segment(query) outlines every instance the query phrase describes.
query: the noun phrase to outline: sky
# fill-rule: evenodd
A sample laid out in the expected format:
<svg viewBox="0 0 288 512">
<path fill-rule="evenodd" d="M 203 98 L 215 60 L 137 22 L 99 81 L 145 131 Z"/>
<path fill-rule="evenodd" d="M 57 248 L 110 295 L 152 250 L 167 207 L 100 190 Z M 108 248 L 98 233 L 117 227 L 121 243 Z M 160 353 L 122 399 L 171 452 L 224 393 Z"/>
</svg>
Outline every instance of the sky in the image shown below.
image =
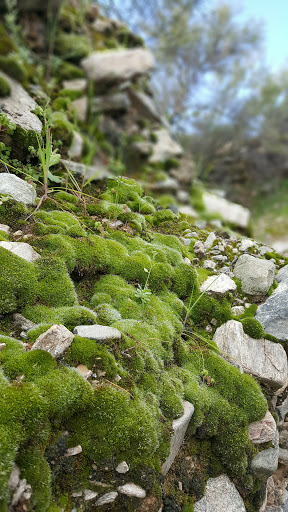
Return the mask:
<svg viewBox="0 0 288 512">
<path fill-rule="evenodd" d="M 268 66 L 272 71 L 276 71 L 286 64 L 288 68 L 288 0 L 225 0 L 229 3 L 239 5 L 243 7 L 242 15 L 239 17 L 245 20 L 252 18 L 259 20 L 263 20 L 266 45 L 266 57 Z"/>
</svg>

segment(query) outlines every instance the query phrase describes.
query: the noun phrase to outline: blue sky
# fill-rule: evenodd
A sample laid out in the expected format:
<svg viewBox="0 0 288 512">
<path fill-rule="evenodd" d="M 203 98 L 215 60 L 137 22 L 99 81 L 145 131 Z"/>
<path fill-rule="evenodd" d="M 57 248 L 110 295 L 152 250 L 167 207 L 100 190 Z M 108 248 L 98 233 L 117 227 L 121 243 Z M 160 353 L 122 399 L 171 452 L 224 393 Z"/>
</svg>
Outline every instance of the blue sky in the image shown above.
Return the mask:
<svg viewBox="0 0 288 512">
<path fill-rule="evenodd" d="M 266 49 L 266 55 L 267 63 L 271 70 L 276 71 L 286 64 L 288 68 L 288 0 L 226 0 L 226 2 L 233 5 L 235 4 L 243 7 L 241 18 L 246 20 L 252 18 L 263 21 L 265 31 Z"/>
</svg>

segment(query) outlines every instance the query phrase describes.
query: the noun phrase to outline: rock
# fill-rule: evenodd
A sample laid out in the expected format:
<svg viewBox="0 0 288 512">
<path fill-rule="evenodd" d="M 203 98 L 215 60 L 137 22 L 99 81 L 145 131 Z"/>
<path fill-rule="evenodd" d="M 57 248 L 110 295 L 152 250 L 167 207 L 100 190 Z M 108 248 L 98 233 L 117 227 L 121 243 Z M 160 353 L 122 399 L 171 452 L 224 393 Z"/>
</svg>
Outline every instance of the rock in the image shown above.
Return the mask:
<svg viewBox="0 0 288 512">
<path fill-rule="evenodd" d="M 181 190 L 183 189 L 179 190 L 178 189 L 176 196 L 178 202 L 185 204 L 189 204 L 190 202 L 190 197 L 189 193 L 185 190 Z"/>
<path fill-rule="evenodd" d="M 263 256 L 268 252 L 273 252 L 273 249 L 269 247 L 265 246 L 261 246 L 259 249 L 259 253 L 262 257 Z"/>
<path fill-rule="evenodd" d="M 275 387 L 281 388 L 287 380 L 288 374 L 287 357 L 283 346 L 265 339 L 254 339 L 245 334 L 241 322 L 234 320 L 230 320 L 219 327 L 216 331 L 213 339 L 222 353 L 222 357 L 226 359 L 233 365 L 244 369 L 245 372 L 250 373 L 264 382 L 266 382 Z"/>
<path fill-rule="evenodd" d="M 98 493 L 88 489 L 84 490 L 84 501 L 89 501 L 95 499 L 98 495 Z"/>
<path fill-rule="evenodd" d="M 249 424 L 249 440 L 254 444 L 258 444 L 265 443 L 271 441 L 275 438 L 277 428 L 276 423 L 273 417 L 269 411 L 268 411 L 263 419 Z"/>
<path fill-rule="evenodd" d="M 11 228 L 7 225 L 4 224 L 0 224 L 0 231 L 2 231 L 8 234 L 11 232 Z"/>
<path fill-rule="evenodd" d="M 157 142 L 153 144 L 152 149 L 152 154 L 149 158 L 150 163 L 161 163 L 167 161 L 168 159 L 181 157 L 183 153 L 182 147 L 176 142 L 172 139 L 168 131 L 164 129 L 162 129 L 155 132 L 155 135 L 157 139 Z"/>
<path fill-rule="evenodd" d="M 15 237 L 21 237 L 23 235 L 23 231 L 22 230 L 18 230 L 14 232 L 13 235 Z"/>
<path fill-rule="evenodd" d="M 132 79 L 145 74 L 152 70 L 155 64 L 154 57 L 150 51 L 142 48 L 131 49 L 111 50 L 103 52 L 95 52 L 91 54 L 86 58 L 82 60 L 81 64 L 89 79 L 96 83 L 107 83 L 109 84 L 121 82 Z"/>
<path fill-rule="evenodd" d="M 61 325 L 54 325 L 45 332 L 40 335 L 36 340 L 31 349 L 32 350 L 40 349 L 49 352 L 55 359 L 63 355 L 63 354 L 70 346 L 74 338 L 74 336 L 65 326 L 60 324 Z"/>
<path fill-rule="evenodd" d="M 105 505 L 114 502 L 118 495 L 118 493 L 116 492 L 110 492 L 103 495 L 97 500 L 96 505 L 97 506 Z"/>
<path fill-rule="evenodd" d="M 245 512 L 245 505 L 240 495 L 235 486 L 226 475 L 222 475 L 216 478 L 212 478 L 208 479 L 205 490 L 205 493 L 203 498 L 194 504 L 194 512 Z"/>
<path fill-rule="evenodd" d="M 274 336 L 281 341 L 288 341 L 288 283 L 283 279 L 269 298 L 261 305 L 257 308 L 256 318 L 262 325 L 266 332 Z"/>
<path fill-rule="evenodd" d="M 279 448 L 279 455 L 278 462 L 284 465 L 288 466 L 288 449 Z"/>
<path fill-rule="evenodd" d="M 129 467 L 127 463 L 125 462 L 127 461 L 123 461 L 117 465 L 116 470 L 118 473 L 123 474 L 127 473 L 129 471 Z"/>
<path fill-rule="evenodd" d="M 72 160 L 75 159 L 80 159 L 82 154 L 83 148 L 84 145 L 82 136 L 76 131 L 73 131 L 73 140 L 70 148 L 68 152 L 69 156 Z"/>
<path fill-rule="evenodd" d="M 96 324 L 94 325 L 88 325 L 90 326 L 84 325 L 76 326 L 73 333 L 84 338 L 102 341 L 116 339 L 118 340 L 121 339 L 121 332 L 115 328 Z"/>
<path fill-rule="evenodd" d="M 34 187 L 14 174 L 6 173 L 0 173 L 0 194 L 5 194 L 12 197 L 14 199 L 27 205 L 35 205 L 36 193 Z"/>
<path fill-rule="evenodd" d="M 198 213 L 196 211 L 192 206 L 188 205 L 187 206 L 183 206 L 179 207 L 179 212 L 185 215 L 192 217 L 198 217 Z"/>
<path fill-rule="evenodd" d="M 8 486 L 10 491 L 14 491 L 18 486 L 20 481 L 20 469 L 15 463 L 14 466 L 9 478 Z"/>
<path fill-rule="evenodd" d="M 77 99 L 72 102 L 72 105 L 76 112 L 77 120 L 81 122 L 85 122 L 87 117 L 88 107 L 88 99 L 87 95 Z"/>
<path fill-rule="evenodd" d="M 206 252 L 204 246 L 204 244 L 200 241 L 196 241 L 194 245 L 193 249 L 198 258 L 202 259 L 205 256 Z"/>
<path fill-rule="evenodd" d="M 24 242 L 8 242 L 2 241 L 1 243 L 0 241 L 0 246 L 18 256 L 19 257 L 24 259 L 29 262 L 33 262 L 41 257 L 30 245 Z"/>
<path fill-rule="evenodd" d="M 206 250 L 211 248 L 215 240 L 217 240 L 217 238 L 214 232 L 211 232 L 206 239 L 204 243 L 204 246 Z"/>
<path fill-rule="evenodd" d="M 81 376 L 86 380 L 91 377 L 92 373 L 93 373 L 91 369 L 90 371 L 87 366 L 82 364 L 81 364 L 77 366 L 76 369 Z"/>
<path fill-rule="evenodd" d="M 254 246 L 255 246 L 255 242 L 250 239 L 246 238 L 247 239 L 242 239 L 240 245 L 239 244 L 239 249 L 241 252 L 245 252 L 246 251 L 250 248 Z"/>
<path fill-rule="evenodd" d="M 266 480 L 272 475 L 276 472 L 278 466 L 279 448 L 269 448 L 258 453 L 253 459 L 251 465 L 252 469 L 256 475 L 260 480 Z"/>
<path fill-rule="evenodd" d="M 216 266 L 216 263 L 214 261 L 210 260 L 205 260 L 203 264 L 203 268 L 209 270 L 215 270 Z"/>
<path fill-rule="evenodd" d="M 245 310 L 245 307 L 243 306 L 233 306 L 232 308 L 231 306 L 231 311 L 233 315 L 238 316 L 244 314 Z"/>
<path fill-rule="evenodd" d="M 235 291 L 237 288 L 236 283 L 229 277 L 223 273 L 216 276 L 209 276 L 202 284 L 200 288 L 200 292 L 205 292 L 208 294 L 218 294 L 222 295 L 228 292 Z"/>
<path fill-rule="evenodd" d="M 168 457 L 163 464 L 161 469 L 161 473 L 166 476 L 177 455 L 180 449 L 184 439 L 189 423 L 194 412 L 194 408 L 193 404 L 187 401 L 183 401 L 184 413 L 181 417 L 177 419 L 172 422 L 172 428 L 174 433 L 171 440 L 170 453 Z"/>
<path fill-rule="evenodd" d="M 182 237 L 179 237 L 179 240 L 187 247 L 189 247 L 191 242 L 191 239 Z"/>
<path fill-rule="evenodd" d="M 42 127 L 42 123 L 40 120 L 32 111 L 36 108 L 37 104 L 17 81 L 0 71 L 0 77 L 2 77 L 10 84 L 11 92 L 9 96 L 1 97 L 1 111 L 12 123 L 26 131 L 33 131 L 41 135 Z"/>
<path fill-rule="evenodd" d="M 154 192 L 157 192 L 162 193 L 160 192 L 170 193 L 168 192 L 175 193 L 179 189 L 179 185 L 178 181 L 173 178 L 169 177 L 166 180 L 160 181 L 146 185 L 146 188 L 148 188 Z"/>
<path fill-rule="evenodd" d="M 148 119 L 151 121 L 156 121 L 161 122 L 162 118 L 152 98 L 146 94 L 140 91 L 134 90 L 136 89 L 129 88 L 128 92 L 131 102 L 133 106 L 137 111 L 140 117 Z"/>
<path fill-rule="evenodd" d="M 86 166 L 83 164 L 77 162 L 61 159 L 61 163 L 71 171 L 72 173 L 79 174 L 85 177 L 86 180 L 99 181 L 107 179 L 108 177 L 112 177 L 112 175 L 102 163 L 98 166 Z"/>
<path fill-rule="evenodd" d="M 105 112 L 124 111 L 128 110 L 130 106 L 130 102 L 129 98 L 127 94 L 123 92 L 112 94 L 108 94 L 101 96 L 94 97 L 92 101 L 92 111 L 96 113 L 101 112 Z"/>
<path fill-rule="evenodd" d="M 30 499 L 30 498 L 32 494 L 32 490 L 31 486 L 27 483 L 26 479 L 23 479 L 19 480 L 19 483 L 13 495 L 11 503 L 12 507 L 18 504 L 22 499 L 26 500 Z"/>
<path fill-rule="evenodd" d="M 275 278 L 278 283 L 284 282 L 288 283 L 288 265 L 286 265 L 280 269 L 277 274 Z"/>
<path fill-rule="evenodd" d="M 250 211 L 242 206 L 231 202 L 223 198 L 205 191 L 203 194 L 203 199 L 206 210 L 210 213 L 215 213 L 220 214 L 223 218 L 225 220 L 240 227 L 245 228 L 247 227 L 250 219 Z"/>
<path fill-rule="evenodd" d="M 27 331 L 33 328 L 36 324 L 25 318 L 25 317 L 18 313 L 14 313 L 12 317 L 14 322 L 17 326 L 20 326 L 22 330 Z"/>
<path fill-rule="evenodd" d="M 6 344 L 4 343 L 0 343 L 0 353 L 6 346 Z"/>
<path fill-rule="evenodd" d="M 82 453 L 82 449 L 81 445 L 79 445 L 75 447 L 68 448 L 65 454 L 66 457 L 69 457 L 77 455 L 81 453 Z"/>
<path fill-rule="evenodd" d="M 259 296 L 266 295 L 274 280 L 275 274 L 275 267 L 274 263 L 268 260 L 256 258 L 247 254 L 243 254 L 238 259 L 234 268 L 234 274 L 241 282 L 242 292 L 245 294 Z"/>
<path fill-rule="evenodd" d="M 283 420 L 288 412 L 288 397 L 286 397 L 286 398 L 281 405 L 282 406 L 278 406 L 277 409 L 280 414 L 280 416 Z"/>
<path fill-rule="evenodd" d="M 147 497 L 146 496 L 146 492 L 144 489 L 137 485 L 133 483 L 128 483 L 126 484 L 118 487 L 118 491 L 121 493 L 126 495 L 130 497 L 143 498 Z"/>
<path fill-rule="evenodd" d="M 87 79 L 79 78 L 78 79 L 64 80 L 63 83 L 63 88 L 66 89 L 70 90 L 83 92 L 87 89 L 88 83 Z"/>
</svg>

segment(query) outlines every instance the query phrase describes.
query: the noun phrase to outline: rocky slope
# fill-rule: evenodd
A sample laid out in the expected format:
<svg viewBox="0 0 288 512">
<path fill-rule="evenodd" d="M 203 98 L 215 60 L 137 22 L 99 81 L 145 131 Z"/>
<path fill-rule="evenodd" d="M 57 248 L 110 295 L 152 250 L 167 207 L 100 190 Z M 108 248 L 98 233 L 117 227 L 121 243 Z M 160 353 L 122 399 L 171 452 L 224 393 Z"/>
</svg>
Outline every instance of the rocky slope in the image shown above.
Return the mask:
<svg viewBox="0 0 288 512">
<path fill-rule="evenodd" d="M 194 185 L 187 193 L 194 174 L 158 113 L 149 91 L 148 73 L 154 60 L 137 37 L 116 21 L 103 18 L 96 7 L 85 7 L 72 3 L 63 3 L 54 28 L 53 42 L 44 38 L 47 15 L 42 4 L 19 2 L 22 23 L 26 28 L 25 40 L 21 40 L 9 22 L 16 11 L 3 12 L 0 66 L 1 71 L 0 274 L 0 510 L 48 512 L 79 510 L 142 511 L 284 511 L 287 506 L 287 390 L 288 369 L 286 351 L 288 260 L 261 244 L 234 234 L 228 226 L 247 230 L 249 213 L 238 205 L 228 204 L 231 213 L 224 228 L 214 212 L 220 212 L 224 202 Z M 218 206 L 208 211 L 214 199 Z"/>
</svg>

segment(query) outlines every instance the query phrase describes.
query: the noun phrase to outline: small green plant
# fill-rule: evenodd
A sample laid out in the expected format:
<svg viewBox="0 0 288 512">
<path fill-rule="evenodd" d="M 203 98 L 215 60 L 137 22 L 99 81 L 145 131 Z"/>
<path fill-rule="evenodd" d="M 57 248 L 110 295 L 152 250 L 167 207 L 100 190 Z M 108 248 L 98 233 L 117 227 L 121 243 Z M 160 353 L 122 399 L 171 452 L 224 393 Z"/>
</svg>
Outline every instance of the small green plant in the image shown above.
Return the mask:
<svg viewBox="0 0 288 512">
<path fill-rule="evenodd" d="M 58 163 L 59 163 L 61 156 L 58 152 L 58 150 L 53 150 L 52 136 L 50 128 L 47 122 L 45 122 L 45 145 L 43 140 L 41 144 L 40 139 L 36 133 L 38 144 L 38 155 L 40 160 L 41 168 L 43 174 L 44 190 L 44 195 L 41 202 L 48 198 L 48 180 L 58 183 L 62 183 L 62 179 L 52 174 L 50 167 Z"/>
<path fill-rule="evenodd" d="M 139 299 L 143 305 L 150 301 L 150 295 L 151 297 L 152 293 L 150 290 L 148 285 L 151 272 L 152 271 L 155 254 L 156 253 L 153 253 L 152 258 L 150 269 L 144 268 L 144 270 L 147 274 L 147 277 L 145 283 L 143 287 L 139 284 L 137 285 L 137 289 L 135 295 L 135 297 Z"/>
</svg>

